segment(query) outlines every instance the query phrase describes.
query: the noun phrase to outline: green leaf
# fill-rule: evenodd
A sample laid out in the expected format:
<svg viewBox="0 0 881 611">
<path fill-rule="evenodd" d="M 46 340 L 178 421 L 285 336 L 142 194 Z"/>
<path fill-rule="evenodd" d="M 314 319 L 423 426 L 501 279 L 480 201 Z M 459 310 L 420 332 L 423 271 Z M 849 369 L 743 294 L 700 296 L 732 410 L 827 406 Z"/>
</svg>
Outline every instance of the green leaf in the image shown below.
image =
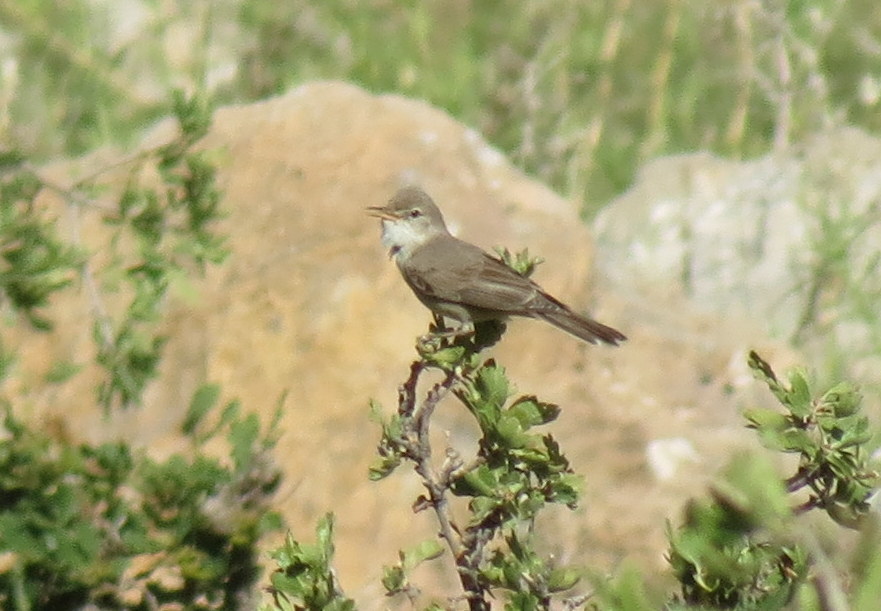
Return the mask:
<svg viewBox="0 0 881 611">
<path fill-rule="evenodd" d="M 250 463 L 256 451 L 256 441 L 259 435 L 260 426 L 258 418 L 256 414 L 252 413 L 246 417 L 231 423 L 228 439 L 231 446 L 231 455 L 237 470 L 245 469 Z"/>
<path fill-rule="evenodd" d="M 382 435 L 378 447 L 379 457 L 373 461 L 369 467 L 368 476 L 371 481 L 377 481 L 386 477 L 390 474 L 401 464 L 404 451 L 405 442 L 402 438 L 403 434 L 403 424 L 401 416 L 397 413 L 392 414 L 386 421 L 383 416 L 379 404 L 371 400 L 370 405 L 370 419 L 380 423 L 382 430 Z"/>
<path fill-rule="evenodd" d="M 68 380 L 81 370 L 82 370 L 83 366 L 70 361 L 55 361 L 50 370 L 46 374 L 45 379 L 47 383 L 55 384 L 62 383 Z"/>
<path fill-rule="evenodd" d="M 523 428 L 519 420 L 506 414 L 500 417 L 496 425 L 496 431 L 500 438 L 509 449 L 518 448 L 522 448 L 528 441 L 530 436 L 523 432 Z"/>
<path fill-rule="evenodd" d="M 239 419 L 239 415 L 241 410 L 241 403 L 237 398 L 227 403 L 222 412 L 215 428 L 209 433 L 205 435 L 208 437 L 215 435 L 218 431 Z"/>
<path fill-rule="evenodd" d="M 804 371 L 800 369 L 795 369 L 789 373 L 789 377 L 791 388 L 787 396 L 786 403 L 794 415 L 804 419 L 810 414 L 812 409 L 810 388 Z"/>
<path fill-rule="evenodd" d="M 438 558 L 444 553 L 445 549 L 437 539 L 429 539 L 423 541 L 413 548 L 401 553 L 401 558 L 402 566 L 408 570 L 412 569 L 424 562 Z"/>
<path fill-rule="evenodd" d="M 492 363 L 481 368 L 477 373 L 477 377 L 475 387 L 483 402 L 487 403 L 496 411 L 501 409 L 508 398 L 510 393 L 509 383 L 505 373 L 505 369 Z"/>
<path fill-rule="evenodd" d="M 812 456 L 816 448 L 816 443 L 806 431 L 802 429 L 790 428 L 775 435 L 774 437 L 780 444 L 778 449 L 787 452 L 799 452 Z"/>
<path fill-rule="evenodd" d="M 0 170 L 7 172 L 26 161 L 26 157 L 24 153 L 17 149 L 4 149 L 0 149 Z"/>
<path fill-rule="evenodd" d="M 864 444 L 871 440 L 873 436 L 873 432 L 869 428 L 869 423 L 867 418 L 859 418 L 852 427 L 845 429 L 838 443 L 833 446 L 839 449 L 843 449 Z"/>
<path fill-rule="evenodd" d="M 172 108 L 184 135 L 191 140 L 197 140 L 206 134 L 211 124 L 212 116 L 212 108 L 209 98 L 199 91 L 189 97 L 183 90 L 173 90 L 172 95 Z"/>
<path fill-rule="evenodd" d="M 321 557 L 324 562 L 328 562 L 332 559 L 334 552 L 333 536 L 334 524 L 334 514 L 328 511 L 319 521 L 316 529 L 317 541 L 321 553 Z"/>
<path fill-rule="evenodd" d="M 372 481 L 378 481 L 390 475 L 402 462 L 400 457 L 396 456 L 384 456 L 373 461 L 368 468 L 368 478 Z"/>
<path fill-rule="evenodd" d="M 446 369 L 460 363 L 466 351 L 464 347 L 460 346 L 450 346 L 424 356 L 428 361 L 441 367 Z"/>
<path fill-rule="evenodd" d="M 540 257 L 531 257 L 527 248 L 514 254 L 509 249 L 496 246 L 493 250 L 499 255 L 499 259 L 506 265 L 521 275 L 527 277 L 531 276 L 535 270 L 544 260 Z"/>
<path fill-rule="evenodd" d="M 381 582 L 388 596 L 402 592 L 407 583 L 406 574 L 404 568 L 400 565 L 394 565 L 392 566 L 384 566 L 382 575 Z"/>
<path fill-rule="evenodd" d="M 837 417 L 846 417 L 855 414 L 859 409 L 862 397 L 855 387 L 848 382 L 841 382 L 830 389 L 823 395 L 820 401 L 821 406 L 827 408 Z"/>
<path fill-rule="evenodd" d="M 789 425 L 789 421 L 787 417 L 776 410 L 761 408 L 749 409 L 744 411 L 744 417 L 747 419 L 749 427 L 758 429 L 761 431 L 770 431 L 772 432 L 781 431 Z"/>
<path fill-rule="evenodd" d="M 645 579 L 638 570 L 625 563 L 623 569 L 619 569 L 611 578 L 601 575 L 591 575 L 591 580 L 595 593 L 594 598 L 605 603 L 599 608 L 611 611 L 657 611 L 659 607 L 656 601 L 652 601 L 646 591 Z M 668 605 L 665 609 L 669 608 L 672 611 L 677 608 Z"/>
<path fill-rule="evenodd" d="M 453 481 L 453 489 L 454 493 L 460 496 L 490 496 L 494 495 L 499 483 L 497 471 L 484 464 L 475 469 L 468 471 L 462 476 Z"/>
<path fill-rule="evenodd" d="M 571 509 L 575 508 L 580 498 L 584 483 L 581 476 L 574 474 L 564 474 L 554 479 L 550 487 L 550 493 L 548 496 L 548 501 L 564 504 Z"/>
<path fill-rule="evenodd" d="M 581 580 L 581 572 L 575 569 L 569 568 L 556 568 L 552 569 L 548 577 L 548 588 L 550 592 L 560 592 L 568 590 L 575 586 Z"/>
<path fill-rule="evenodd" d="M 204 417 L 216 404 L 219 399 L 221 390 L 219 384 L 204 384 L 198 388 L 194 394 L 180 429 L 186 435 L 193 435 L 196 429 Z"/>
<path fill-rule="evenodd" d="M 519 397 L 509 408 L 509 413 L 518 419 L 525 431 L 534 426 L 546 424 L 556 419 L 560 412 L 559 406 L 550 403 L 540 402 L 534 395 Z"/>
<path fill-rule="evenodd" d="M 500 507 L 500 500 L 487 496 L 476 496 L 469 502 L 469 508 L 472 514 L 470 521 L 471 524 L 478 524 L 495 512 Z"/>
<path fill-rule="evenodd" d="M 858 530 L 865 524 L 866 513 L 862 511 L 850 504 L 833 502 L 826 504 L 825 508 L 827 515 L 840 525 L 851 529 Z"/>
<path fill-rule="evenodd" d="M 741 454 L 734 459 L 725 471 L 725 481 L 730 484 L 744 502 L 742 509 L 752 515 L 763 525 L 769 528 L 777 527 L 792 515 L 789 500 L 780 477 L 771 463 L 765 456 Z"/>
<path fill-rule="evenodd" d="M 782 388 L 774 372 L 769 364 L 765 361 L 754 351 L 750 351 L 748 358 L 748 365 L 753 371 L 755 375 L 766 383 L 771 391 L 782 401 Z"/>
<path fill-rule="evenodd" d="M 383 425 L 385 418 L 383 409 L 381 404 L 377 401 L 371 398 L 368 405 L 368 417 L 371 421 Z"/>
</svg>

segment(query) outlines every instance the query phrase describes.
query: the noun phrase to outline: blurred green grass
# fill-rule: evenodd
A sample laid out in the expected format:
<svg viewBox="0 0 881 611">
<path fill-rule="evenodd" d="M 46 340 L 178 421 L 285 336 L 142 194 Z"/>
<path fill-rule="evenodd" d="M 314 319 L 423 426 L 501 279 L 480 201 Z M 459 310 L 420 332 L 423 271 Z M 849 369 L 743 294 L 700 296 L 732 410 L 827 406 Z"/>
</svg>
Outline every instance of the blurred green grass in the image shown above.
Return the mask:
<svg viewBox="0 0 881 611">
<path fill-rule="evenodd" d="M 171 87 L 206 88 L 220 103 L 245 102 L 276 94 L 311 79 L 344 79 L 376 92 L 396 92 L 427 100 L 477 129 L 527 172 L 582 202 L 588 216 L 629 185 L 637 168 L 649 157 L 704 148 L 738 159 L 785 148 L 820 128 L 849 123 L 877 133 L 881 125 L 881 16 L 873 0 L 717 0 L 661 0 L 639 4 L 630 0 L 526 0 L 508 3 L 467 0 L 362 0 L 164 3 L 147 0 L 90 1 L 0 0 L 0 146 L 42 158 L 78 154 L 108 141 L 131 142 L 144 126 L 161 114 Z"/>
</svg>

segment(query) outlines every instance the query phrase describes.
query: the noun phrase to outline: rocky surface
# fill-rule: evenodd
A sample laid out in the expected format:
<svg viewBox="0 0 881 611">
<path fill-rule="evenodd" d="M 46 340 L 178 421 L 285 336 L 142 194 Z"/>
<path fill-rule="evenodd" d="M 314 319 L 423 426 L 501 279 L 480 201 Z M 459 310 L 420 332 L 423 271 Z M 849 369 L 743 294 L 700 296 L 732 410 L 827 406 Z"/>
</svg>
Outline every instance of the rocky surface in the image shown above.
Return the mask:
<svg viewBox="0 0 881 611">
<path fill-rule="evenodd" d="M 801 346 L 812 363 L 825 370 L 834 359 L 842 359 L 836 366 L 864 383 L 881 384 L 876 306 L 881 294 L 881 267 L 878 260 L 881 241 L 881 141 L 852 127 L 821 132 L 786 153 L 745 161 L 732 161 L 701 153 L 661 158 L 644 167 L 632 188 L 601 212 L 594 225 L 601 267 L 621 285 L 641 294 L 680 295 L 703 310 L 724 317 L 748 318 L 768 333 Z"/>
</svg>

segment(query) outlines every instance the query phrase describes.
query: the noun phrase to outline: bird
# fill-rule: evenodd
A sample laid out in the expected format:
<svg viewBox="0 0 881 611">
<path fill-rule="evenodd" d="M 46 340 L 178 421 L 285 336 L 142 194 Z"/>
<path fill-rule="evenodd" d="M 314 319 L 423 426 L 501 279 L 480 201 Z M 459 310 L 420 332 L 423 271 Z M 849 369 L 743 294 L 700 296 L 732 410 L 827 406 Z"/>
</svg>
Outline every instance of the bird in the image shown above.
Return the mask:
<svg viewBox="0 0 881 611">
<path fill-rule="evenodd" d="M 420 301 L 436 315 L 457 321 L 460 326 L 450 334 L 457 336 L 474 333 L 474 323 L 491 320 L 504 320 L 512 316 L 540 319 L 580 339 L 593 344 L 601 343 L 616 346 L 628 338 L 620 331 L 577 313 L 567 305 L 549 294 L 536 283 L 475 245 L 457 238 L 449 232 L 441 212 L 431 197 L 421 187 L 410 185 L 399 189 L 385 206 L 367 207 L 368 214 L 381 219 L 383 245 L 388 249 L 406 283 Z"/>
</svg>

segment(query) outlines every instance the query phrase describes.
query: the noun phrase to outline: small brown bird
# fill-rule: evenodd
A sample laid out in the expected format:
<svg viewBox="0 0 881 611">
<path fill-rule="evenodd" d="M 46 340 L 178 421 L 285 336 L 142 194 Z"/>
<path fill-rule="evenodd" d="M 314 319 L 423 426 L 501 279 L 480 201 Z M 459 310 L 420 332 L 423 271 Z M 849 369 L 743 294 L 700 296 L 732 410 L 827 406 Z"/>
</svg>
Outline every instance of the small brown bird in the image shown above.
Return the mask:
<svg viewBox="0 0 881 611">
<path fill-rule="evenodd" d="M 436 314 L 458 321 L 461 325 L 454 335 L 472 334 L 475 322 L 521 316 L 541 319 L 587 342 L 615 345 L 627 339 L 621 332 L 579 314 L 547 293 L 534 282 L 476 246 L 456 238 L 449 233 L 441 213 L 431 198 L 420 188 L 411 186 L 400 189 L 385 207 L 369 207 L 369 213 L 382 219 L 382 241 L 396 262 L 404 279 L 421 302 Z"/>
</svg>

